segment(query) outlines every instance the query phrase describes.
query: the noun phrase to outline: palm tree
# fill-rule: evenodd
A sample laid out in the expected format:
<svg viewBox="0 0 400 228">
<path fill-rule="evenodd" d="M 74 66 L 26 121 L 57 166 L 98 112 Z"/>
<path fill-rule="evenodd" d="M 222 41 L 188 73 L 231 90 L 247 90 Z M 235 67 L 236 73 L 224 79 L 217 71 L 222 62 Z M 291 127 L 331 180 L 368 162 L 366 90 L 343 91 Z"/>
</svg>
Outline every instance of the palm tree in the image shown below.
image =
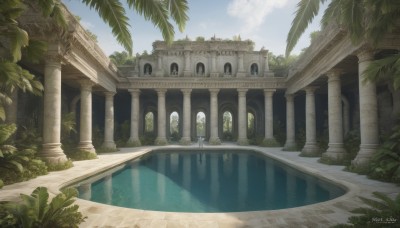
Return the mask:
<svg viewBox="0 0 400 228">
<path fill-rule="evenodd" d="M 330 23 L 337 23 L 344 29 L 348 31 L 349 36 L 354 44 L 358 44 L 363 41 L 368 43 L 372 46 L 376 46 L 382 39 L 386 35 L 397 27 L 400 16 L 400 2 L 391 0 L 382 0 L 378 1 L 374 0 L 331 0 L 323 15 L 321 22 L 323 27 Z M 327 2 L 327 0 L 300 0 L 297 6 L 297 11 L 287 38 L 286 56 L 288 56 L 295 46 L 301 36 L 317 14 L 320 8 L 320 4 Z M 379 78 L 388 73 L 394 73 L 390 75 L 394 83 L 395 88 L 400 88 L 400 56 L 397 52 L 397 54 L 390 56 L 388 60 L 375 61 L 366 72 L 369 79 L 374 79 Z"/>
</svg>

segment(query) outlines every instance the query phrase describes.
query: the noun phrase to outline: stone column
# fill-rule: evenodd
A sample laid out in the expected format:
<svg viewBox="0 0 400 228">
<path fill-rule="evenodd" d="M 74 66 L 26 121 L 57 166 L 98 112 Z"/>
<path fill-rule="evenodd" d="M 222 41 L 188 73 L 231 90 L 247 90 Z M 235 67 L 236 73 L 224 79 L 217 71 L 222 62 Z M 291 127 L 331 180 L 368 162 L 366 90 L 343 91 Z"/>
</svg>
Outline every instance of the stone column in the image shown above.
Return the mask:
<svg viewBox="0 0 400 228">
<path fill-rule="evenodd" d="M 44 84 L 44 104 L 43 127 L 43 141 L 42 150 L 39 154 L 47 163 L 54 164 L 61 164 L 67 162 L 68 160 L 61 148 L 60 138 L 61 128 L 61 60 L 56 56 L 47 56 L 45 61 Z"/>
<path fill-rule="evenodd" d="M 166 89 L 157 89 L 158 101 L 158 135 L 155 142 L 156 145 L 164 145 L 168 144 L 166 137 L 166 112 L 165 103 Z"/>
<path fill-rule="evenodd" d="M 191 134 L 190 136 L 191 128 L 191 93 L 192 89 L 181 89 L 181 90 L 183 94 L 183 135 L 181 139 L 180 143 L 184 145 L 188 145 L 191 144 Z"/>
<path fill-rule="evenodd" d="M 240 145 L 248 145 L 247 132 L 247 117 L 246 98 L 246 94 L 248 90 L 249 89 L 238 89 L 238 130 L 239 128 L 238 135 L 238 139 L 237 143 Z"/>
<path fill-rule="evenodd" d="M 316 89 L 316 87 L 312 87 L 310 86 L 305 88 L 306 94 L 306 141 L 304 146 L 301 152 L 301 155 L 306 156 L 317 156 L 319 153 L 319 147 L 317 146 L 316 137 L 316 126 L 315 105 L 315 95 L 314 93 Z"/>
<path fill-rule="evenodd" d="M 95 150 L 92 144 L 92 88 L 93 84 L 94 83 L 89 80 L 85 79 L 80 81 L 81 87 L 81 92 L 80 119 L 80 141 L 78 147 L 80 149 L 88 152 L 95 153 Z"/>
<path fill-rule="evenodd" d="M 265 115 L 265 137 L 263 142 L 263 146 L 273 147 L 279 145 L 277 141 L 275 139 L 273 133 L 273 95 L 276 90 L 274 89 L 264 89 Z"/>
<path fill-rule="evenodd" d="M 129 146 L 134 147 L 141 146 L 141 143 L 139 137 L 139 106 L 140 90 L 138 89 L 130 89 L 128 90 L 131 94 L 131 120 L 130 133 L 130 137 L 127 143 L 128 145 Z"/>
<path fill-rule="evenodd" d="M 340 77 L 341 71 L 333 69 L 327 73 L 328 79 L 328 109 L 329 131 L 329 142 L 327 151 L 323 155 L 323 156 L 335 161 L 342 160 L 344 157 L 346 152 L 343 145 L 343 120 L 341 92 L 341 86 Z"/>
<path fill-rule="evenodd" d="M 353 165 L 357 167 L 366 167 L 369 163 L 370 159 L 376 150 L 379 144 L 379 139 L 378 135 L 379 133 L 378 122 L 377 105 L 376 84 L 369 80 L 365 80 L 365 76 L 364 71 L 369 65 L 373 59 L 373 52 L 368 50 L 364 50 L 358 54 L 359 64 L 358 70 L 359 74 L 359 91 L 360 113 L 360 132 L 361 140 L 360 149 L 356 157 L 352 162 Z"/>
<path fill-rule="evenodd" d="M 116 146 L 114 140 L 114 98 L 115 92 L 105 92 L 105 117 L 104 138 L 104 142 L 102 146 L 104 148 L 108 150 L 114 151 L 116 150 Z"/>
<path fill-rule="evenodd" d="M 218 97 L 219 89 L 209 89 L 210 95 L 210 124 L 211 128 L 210 131 L 210 135 L 209 144 L 213 145 L 217 145 L 221 144 L 221 142 L 218 136 Z"/>
<path fill-rule="evenodd" d="M 236 75 L 236 77 L 245 77 L 246 75 L 246 73 L 244 69 L 244 53 L 243 51 L 239 51 L 237 55 L 238 59 L 238 71 Z"/>
<path fill-rule="evenodd" d="M 287 151 L 294 151 L 296 150 L 295 133 L 295 125 L 294 121 L 295 117 L 294 106 L 294 95 L 292 94 L 288 94 L 284 97 L 286 97 L 286 142 L 284 146 L 284 150 Z"/>
</svg>

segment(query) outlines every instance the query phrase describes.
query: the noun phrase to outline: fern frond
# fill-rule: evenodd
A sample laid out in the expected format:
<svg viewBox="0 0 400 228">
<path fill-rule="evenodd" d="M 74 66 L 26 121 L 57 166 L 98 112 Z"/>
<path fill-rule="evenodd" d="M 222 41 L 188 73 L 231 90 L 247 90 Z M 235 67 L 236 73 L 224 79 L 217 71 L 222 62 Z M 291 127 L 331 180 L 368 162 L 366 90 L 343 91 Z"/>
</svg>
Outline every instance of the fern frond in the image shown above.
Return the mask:
<svg viewBox="0 0 400 228">
<path fill-rule="evenodd" d="M 184 29 L 186 24 L 186 21 L 189 19 L 187 14 L 186 13 L 188 9 L 188 4 L 186 0 L 165 0 L 170 13 L 173 19 L 177 24 L 179 28 L 179 29 L 182 33 Z"/>
</svg>

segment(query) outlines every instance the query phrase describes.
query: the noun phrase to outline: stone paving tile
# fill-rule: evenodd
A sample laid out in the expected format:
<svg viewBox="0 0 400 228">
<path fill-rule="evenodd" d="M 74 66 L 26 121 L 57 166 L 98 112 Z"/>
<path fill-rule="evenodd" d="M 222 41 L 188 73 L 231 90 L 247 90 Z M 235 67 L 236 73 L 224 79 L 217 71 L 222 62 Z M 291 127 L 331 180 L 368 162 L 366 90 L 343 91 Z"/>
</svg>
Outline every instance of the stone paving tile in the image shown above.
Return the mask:
<svg viewBox="0 0 400 228">
<path fill-rule="evenodd" d="M 340 183 L 350 190 L 347 194 L 330 201 L 302 207 L 280 210 L 232 213 L 186 213 L 158 212 L 124 208 L 97 203 L 80 199 L 76 200 L 81 212 L 89 218 L 80 227 L 169 227 L 213 227 L 217 228 L 230 227 L 297 227 L 325 227 L 339 223 L 345 223 L 352 214 L 348 211 L 363 205 L 358 196 L 371 197 L 374 190 L 394 195 L 400 192 L 400 187 L 393 184 L 380 182 L 368 179 L 364 176 L 343 171 L 343 166 L 330 166 L 318 163 L 316 158 L 298 157 L 299 152 L 282 152 L 280 148 L 270 148 L 248 147 L 252 148 L 287 164 L 299 167 L 302 171 L 311 173 Z M 107 154 L 100 154 L 98 159 L 94 160 L 74 162 L 74 167 L 64 171 L 52 172 L 48 175 L 39 177 L 32 180 L 7 186 L 0 190 L 0 200 L 14 200 L 18 198 L 20 193 L 29 194 L 38 186 L 46 186 L 52 195 L 57 194 L 60 188 L 76 181 L 92 175 L 101 171 L 106 170 L 140 155 L 155 147 L 142 147 L 138 148 L 123 148 L 120 152 Z M 232 148 L 233 144 L 225 144 L 216 148 Z M 205 144 L 205 147 L 211 148 L 213 147 Z M 171 144 L 168 148 L 175 148 Z M 192 148 L 197 146 L 193 143 Z M 234 145 L 235 149 L 239 147 Z"/>
</svg>

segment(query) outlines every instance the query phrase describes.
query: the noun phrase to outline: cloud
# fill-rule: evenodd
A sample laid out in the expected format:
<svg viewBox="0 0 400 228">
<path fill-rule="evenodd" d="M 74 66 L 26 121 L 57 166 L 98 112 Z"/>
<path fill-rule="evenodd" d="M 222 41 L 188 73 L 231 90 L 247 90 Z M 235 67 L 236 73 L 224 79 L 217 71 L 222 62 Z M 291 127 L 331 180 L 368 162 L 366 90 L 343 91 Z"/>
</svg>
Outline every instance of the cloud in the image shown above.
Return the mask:
<svg viewBox="0 0 400 228">
<path fill-rule="evenodd" d="M 228 6 L 227 11 L 230 16 L 240 19 L 244 24 L 242 25 L 241 32 L 245 34 L 251 33 L 259 28 L 263 23 L 267 15 L 275 9 L 282 8 L 286 6 L 289 0 L 233 0 Z"/>
</svg>

